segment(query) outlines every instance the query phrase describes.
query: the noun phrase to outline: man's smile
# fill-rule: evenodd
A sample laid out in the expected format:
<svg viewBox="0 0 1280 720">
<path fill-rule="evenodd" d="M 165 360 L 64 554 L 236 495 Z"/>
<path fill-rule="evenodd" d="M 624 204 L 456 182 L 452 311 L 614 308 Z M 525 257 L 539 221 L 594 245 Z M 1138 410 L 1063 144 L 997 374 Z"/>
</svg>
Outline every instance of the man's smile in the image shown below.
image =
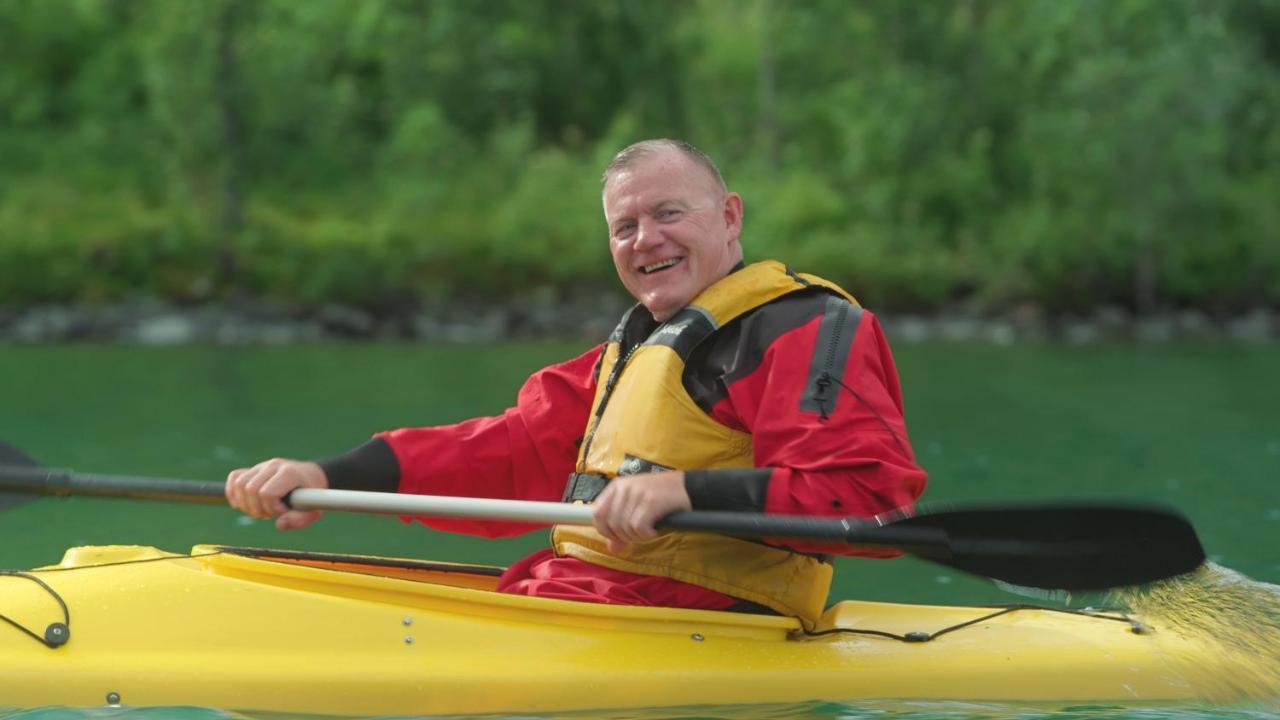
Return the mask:
<svg viewBox="0 0 1280 720">
<path fill-rule="evenodd" d="M 662 271 L 674 266 L 683 261 L 683 257 L 676 257 L 645 265 L 640 267 L 641 272 L 647 275 Z"/>
</svg>

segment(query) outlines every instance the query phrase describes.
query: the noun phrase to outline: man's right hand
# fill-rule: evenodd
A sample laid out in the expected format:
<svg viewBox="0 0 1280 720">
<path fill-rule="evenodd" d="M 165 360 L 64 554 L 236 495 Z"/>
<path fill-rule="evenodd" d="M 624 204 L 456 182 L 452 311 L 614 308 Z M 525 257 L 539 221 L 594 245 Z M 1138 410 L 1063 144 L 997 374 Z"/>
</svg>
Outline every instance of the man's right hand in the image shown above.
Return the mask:
<svg viewBox="0 0 1280 720">
<path fill-rule="evenodd" d="M 321 511 L 290 510 L 282 500 L 288 493 L 297 488 L 317 488 L 326 489 L 330 486 L 325 472 L 317 463 L 277 458 L 273 458 L 248 468 L 242 468 L 231 471 L 226 481 L 225 492 L 228 503 L 235 508 L 255 518 L 276 518 L 276 527 L 280 530 L 298 529 L 308 526 L 320 518 Z"/>
</svg>

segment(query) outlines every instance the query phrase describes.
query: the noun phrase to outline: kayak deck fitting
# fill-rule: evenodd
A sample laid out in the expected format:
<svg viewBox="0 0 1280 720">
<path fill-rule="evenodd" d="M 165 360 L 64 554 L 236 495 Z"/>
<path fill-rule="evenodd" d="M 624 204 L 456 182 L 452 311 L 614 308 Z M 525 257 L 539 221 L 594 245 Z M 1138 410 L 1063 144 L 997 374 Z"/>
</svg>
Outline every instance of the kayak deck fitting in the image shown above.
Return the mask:
<svg viewBox="0 0 1280 720">
<path fill-rule="evenodd" d="M 1212 646 L 1121 615 L 1036 608 L 953 607 L 843 601 L 829 607 L 815 631 L 806 634 L 794 618 L 696 610 L 613 606 L 494 593 L 499 567 L 198 545 L 186 556 L 138 546 L 72 547 L 59 565 L 0 576 L 0 674 L 0 707 L 189 705 L 239 710 L 370 716 L 545 712 L 700 705 L 908 699 L 1149 703 L 1222 699 L 1226 661 Z"/>
</svg>

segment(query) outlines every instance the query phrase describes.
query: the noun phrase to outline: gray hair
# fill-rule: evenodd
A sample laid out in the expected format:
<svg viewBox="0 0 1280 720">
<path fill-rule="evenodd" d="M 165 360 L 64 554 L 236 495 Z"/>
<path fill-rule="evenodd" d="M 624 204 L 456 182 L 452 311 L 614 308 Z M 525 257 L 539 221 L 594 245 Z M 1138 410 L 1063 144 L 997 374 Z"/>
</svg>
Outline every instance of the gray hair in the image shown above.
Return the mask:
<svg viewBox="0 0 1280 720">
<path fill-rule="evenodd" d="M 727 192 L 727 187 L 720 172 L 712 159 L 706 154 L 686 141 L 675 139 L 661 138 L 639 141 L 618 152 L 607 165 L 602 176 L 602 185 L 605 185 L 616 175 L 633 167 L 641 161 L 664 151 L 673 150 L 680 152 L 705 170 L 722 192 Z"/>
</svg>

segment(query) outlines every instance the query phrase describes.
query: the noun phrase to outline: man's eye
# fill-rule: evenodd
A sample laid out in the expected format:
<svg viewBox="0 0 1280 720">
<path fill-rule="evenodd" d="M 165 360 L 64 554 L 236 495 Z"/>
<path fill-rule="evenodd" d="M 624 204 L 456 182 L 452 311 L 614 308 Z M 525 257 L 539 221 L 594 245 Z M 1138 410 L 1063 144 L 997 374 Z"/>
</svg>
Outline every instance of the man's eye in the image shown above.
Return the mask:
<svg viewBox="0 0 1280 720">
<path fill-rule="evenodd" d="M 681 213 L 679 209 L 663 209 L 658 212 L 659 219 L 666 220 L 674 219 L 679 217 Z"/>
<path fill-rule="evenodd" d="M 614 231 L 614 236 L 618 238 L 625 238 L 630 236 L 634 232 L 636 225 L 633 223 L 625 223 L 627 224 L 622 224 L 616 227 Z"/>
</svg>

